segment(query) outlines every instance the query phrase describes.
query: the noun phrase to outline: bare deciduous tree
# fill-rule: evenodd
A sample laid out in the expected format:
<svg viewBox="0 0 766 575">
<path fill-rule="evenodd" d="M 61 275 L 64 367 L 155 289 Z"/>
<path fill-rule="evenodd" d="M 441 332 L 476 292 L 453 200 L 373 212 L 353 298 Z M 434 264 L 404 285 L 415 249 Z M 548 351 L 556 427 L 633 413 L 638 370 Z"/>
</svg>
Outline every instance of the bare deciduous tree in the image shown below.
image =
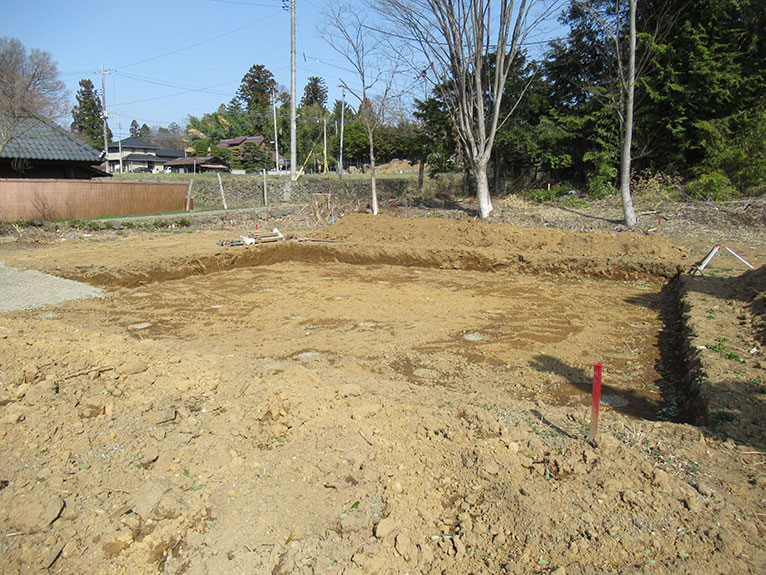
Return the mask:
<svg viewBox="0 0 766 575">
<path fill-rule="evenodd" d="M 392 24 L 392 32 L 402 41 L 412 43 L 425 58 L 425 67 L 448 105 L 453 123 L 465 157 L 476 179 L 478 204 L 480 217 L 487 218 L 492 210 L 487 171 L 497 130 L 509 118 L 500 111 L 503 93 L 510 70 L 523 42 L 538 25 L 549 17 L 556 3 L 539 0 L 503 0 L 492 2 L 488 0 L 378 0 L 373 3 L 379 12 Z M 495 52 L 494 67 L 490 62 L 489 56 Z M 491 9 L 499 5 L 499 13 L 493 13 Z M 517 106 L 511 106 L 511 115 Z"/>
<path fill-rule="evenodd" d="M 620 177 L 620 190 L 625 224 L 629 227 L 635 226 L 637 222 L 636 213 L 633 204 L 630 186 L 631 166 L 631 154 L 633 131 L 634 100 L 636 77 L 636 8 L 637 0 L 630 0 L 629 19 L 629 34 L 628 65 L 627 74 L 622 76 L 622 84 L 625 95 L 625 101 L 623 123 L 623 138 L 621 154 Z"/>
<path fill-rule="evenodd" d="M 19 39 L 4 37 L 0 39 L 0 153 L 10 141 L 20 136 L 25 117 L 36 116 L 47 119 L 56 119 L 65 113 L 66 96 L 64 84 L 60 81 L 57 66 L 49 53 L 35 49 L 28 52 Z"/>
<path fill-rule="evenodd" d="M 369 144 L 369 150 L 371 181 L 371 209 L 374 215 L 378 213 L 374 138 L 375 130 L 385 122 L 390 106 L 397 96 L 394 87 L 399 68 L 399 58 L 397 54 L 385 50 L 386 42 L 376 31 L 366 24 L 365 17 L 357 7 L 345 2 L 331 2 L 326 11 L 324 25 L 320 32 L 322 36 L 334 50 L 344 57 L 354 70 L 356 76 L 355 83 L 340 79 L 341 85 L 359 101 L 358 117 L 365 129 Z"/>
<path fill-rule="evenodd" d="M 634 156 L 633 143 L 634 112 L 636 107 L 635 90 L 637 81 L 648 72 L 652 64 L 653 52 L 647 48 L 639 52 L 637 45 L 638 34 L 636 22 L 637 0 L 627 0 L 628 10 L 625 15 L 626 0 L 614 0 L 606 2 L 602 0 L 575 0 L 575 5 L 580 7 L 601 29 L 608 41 L 603 44 L 604 50 L 602 57 L 607 66 L 608 76 L 612 79 L 605 87 L 606 103 L 615 109 L 620 121 L 621 145 L 619 179 L 625 226 L 633 227 L 637 222 L 630 186 L 632 160 Z M 655 9 L 663 13 L 663 17 L 657 19 L 657 23 L 655 29 L 645 29 L 641 31 L 643 37 L 642 44 L 648 47 L 659 44 L 675 24 L 680 15 L 669 12 L 671 5 L 660 3 Z"/>
</svg>

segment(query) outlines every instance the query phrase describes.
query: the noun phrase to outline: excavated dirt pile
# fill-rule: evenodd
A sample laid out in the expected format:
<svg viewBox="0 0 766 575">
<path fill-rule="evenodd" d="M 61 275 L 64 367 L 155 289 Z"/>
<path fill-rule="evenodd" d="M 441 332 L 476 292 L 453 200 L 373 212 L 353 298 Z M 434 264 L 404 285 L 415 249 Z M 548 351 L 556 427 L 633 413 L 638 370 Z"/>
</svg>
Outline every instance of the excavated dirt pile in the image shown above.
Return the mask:
<svg viewBox="0 0 766 575">
<path fill-rule="evenodd" d="M 105 235 L 29 247 L 0 245 L 0 262 L 99 285 L 104 297 L 0 314 L 0 572 L 168 574 L 249 573 L 285 574 L 652 573 L 760 573 L 765 563 L 763 445 L 672 422 L 676 393 L 667 319 L 676 302 L 666 285 L 680 267 L 692 264 L 684 250 L 663 239 L 632 234 L 581 234 L 428 218 L 416 220 L 349 215 L 330 228 L 292 233 L 281 243 L 233 247 L 216 246 L 226 233 Z M 587 444 L 592 363 L 604 363 L 604 395 L 597 445 Z"/>
</svg>

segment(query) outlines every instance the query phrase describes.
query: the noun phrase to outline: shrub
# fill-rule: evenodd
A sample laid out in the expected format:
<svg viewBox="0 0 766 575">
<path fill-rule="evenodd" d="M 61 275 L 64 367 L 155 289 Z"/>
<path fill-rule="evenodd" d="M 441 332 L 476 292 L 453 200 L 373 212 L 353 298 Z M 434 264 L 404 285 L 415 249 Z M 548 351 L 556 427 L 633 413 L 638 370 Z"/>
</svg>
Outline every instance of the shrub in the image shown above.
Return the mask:
<svg viewBox="0 0 766 575">
<path fill-rule="evenodd" d="M 534 189 L 530 190 L 525 193 L 528 200 L 541 203 L 555 200 L 561 193 L 561 188 L 555 188 L 553 187 L 549 189 L 544 188 L 540 189 Z"/>
<path fill-rule="evenodd" d="M 640 196 L 646 199 L 667 200 L 674 200 L 682 186 L 682 182 L 680 177 L 667 174 L 660 172 L 655 173 L 645 169 L 645 171 L 634 177 L 631 183 L 631 191 L 635 197 Z"/>
<path fill-rule="evenodd" d="M 727 176 L 720 170 L 704 173 L 698 178 L 689 183 L 686 188 L 686 194 L 690 197 L 695 199 L 711 201 L 725 201 L 737 196 L 737 191 Z"/>
</svg>

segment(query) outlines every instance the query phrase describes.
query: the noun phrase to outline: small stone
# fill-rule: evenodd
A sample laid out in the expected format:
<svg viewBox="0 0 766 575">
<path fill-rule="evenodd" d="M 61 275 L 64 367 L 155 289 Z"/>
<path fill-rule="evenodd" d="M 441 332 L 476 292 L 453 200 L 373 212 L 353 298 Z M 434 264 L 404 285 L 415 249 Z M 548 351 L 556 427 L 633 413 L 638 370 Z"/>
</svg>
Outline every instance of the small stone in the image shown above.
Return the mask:
<svg viewBox="0 0 766 575">
<path fill-rule="evenodd" d="M 683 499 L 683 503 L 690 512 L 695 513 L 698 511 L 699 507 L 695 494 L 691 494 Z"/>
<path fill-rule="evenodd" d="M 431 548 L 428 544 L 420 545 L 420 564 L 426 566 L 430 565 L 434 561 L 434 557 L 433 552 Z"/>
<path fill-rule="evenodd" d="M 553 571 L 552 570 L 551 575 L 566 575 L 566 569 L 564 566 L 560 566 Z"/>
<path fill-rule="evenodd" d="M 456 558 L 462 557 L 465 553 L 466 549 L 464 544 L 459 536 L 453 536 L 453 542 L 455 549 L 456 554 Z"/>
<path fill-rule="evenodd" d="M 11 404 L 7 406 L 2 414 L 2 418 L 0 421 L 4 424 L 12 425 L 22 422 L 26 417 L 26 411 L 23 406 L 16 404 Z"/>
<path fill-rule="evenodd" d="M 400 533 L 396 536 L 395 543 L 395 547 L 398 553 L 407 561 L 413 560 L 416 556 L 416 549 L 410 540 L 406 533 Z"/>
<path fill-rule="evenodd" d="M 105 396 L 96 395 L 98 396 L 92 396 L 86 399 L 81 402 L 78 410 L 78 414 L 81 419 L 89 419 L 97 417 L 105 413 L 106 404 L 106 400 Z"/>
<path fill-rule="evenodd" d="M 20 531 L 27 533 L 45 532 L 51 524 L 59 517 L 65 505 L 64 500 L 52 493 L 47 492 L 33 493 L 18 496 L 12 500 L 9 507 L 8 520 L 10 524 Z"/>
<path fill-rule="evenodd" d="M 698 483 L 694 485 L 696 489 L 703 497 L 714 497 L 714 491 L 710 487 L 702 483 Z"/>
<path fill-rule="evenodd" d="M 356 397 L 361 395 L 362 391 L 360 386 L 356 384 L 350 383 L 344 385 L 339 389 L 338 393 L 340 396 L 345 398 L 350 397 Z"/>
<path fill-rule="evenodd" d="M 379 539 L 385 538 L 389 535 L 395 530 L 396 526 L 395 520 L 391 517 L 386 517 L 380 521 L 377 525 L 375 529 L 375 536 Z"/>
<path fill-rule="evenodd" d="M 137 374 L 142 373 L 148 370 L 148 364 L 140 359 L 132 359 L 127 361 L 122 365 L 121 370 L 124 374 L 129 375 L 133 375 Z"/>
<path fill-rule="evenodd" d="M 64 540 L 58 542 L 49 549 L 48 552 L 43 555 L 39 565 L 44 569 L 48 569 L 54 564 L 61 554 L 63 550 L 66 545 L 66 541 Z"/>
<path fill-rule="evenodd" d="M 500 472 L 500 468 L 496 461 L 489 461 L 484 464 L 483 468 L 483 472 L 488 475 L 495 476 Z"/>
<path fill-rule="evenodd" d="M 54 397 L 58 391 L 58 387 L 54 381 L 46 378 L 45 380 L 30 386 L 25 393 L 25 400 L 30 404 L 44 403 Z"/>
<path fill-rule="evenodd" d="M 158 459 L 160 454 L 158 449 L 156 446 L 152 445 L 145 450 L 141 458 L 141 463 L 144 468 L 147 468 Z"/>
<path fill-rule="evenodd" d="M 101 547 L 109 557 L 114 557 L 120 554 L 125 549 L 129 547 L 132 542 L 132 538 L 130 532 L 121 532 L 113 539 L 104 543 Z"/>
</svg>

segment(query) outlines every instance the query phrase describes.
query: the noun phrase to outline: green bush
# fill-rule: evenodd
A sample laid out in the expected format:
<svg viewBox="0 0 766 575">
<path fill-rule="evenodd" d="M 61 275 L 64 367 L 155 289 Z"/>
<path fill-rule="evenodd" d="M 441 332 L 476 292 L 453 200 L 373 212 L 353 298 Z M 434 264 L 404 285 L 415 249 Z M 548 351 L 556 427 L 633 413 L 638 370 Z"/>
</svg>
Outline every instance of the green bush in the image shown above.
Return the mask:
<svg viewBox="0 0 766 575">
<path fill-rule="evenodd" d="M 696 126 L 705 134 L 704 146 L 707 157 L 697 172 L 696 188 L 702 188 L 702 193 L 719 190 L 717 194 L 724 194 L 723 199 L 739 196 L 758 196 L 766 193 L 766 119 L 766 108 L 745 111 L 717 121 L 698 122 Z"/>
<path fill-rule="evenodd" d="M 530 190 L 525 193 L 528 200 L 541 203 L 555 200 L 561 193 L 561 188 L 552 188 L 548 189 L 545 188 L 541 189 L 534 189 Z"/>
<path fill-rule="evenodd" d="M 725 201 L 737 196 L 737 191 L 727 176 L 720 170 L 702 174 L 702 175 L 688 184 L 686 188 L 686 193 L 690 198 L 709 201 Z"/>
</svg>

